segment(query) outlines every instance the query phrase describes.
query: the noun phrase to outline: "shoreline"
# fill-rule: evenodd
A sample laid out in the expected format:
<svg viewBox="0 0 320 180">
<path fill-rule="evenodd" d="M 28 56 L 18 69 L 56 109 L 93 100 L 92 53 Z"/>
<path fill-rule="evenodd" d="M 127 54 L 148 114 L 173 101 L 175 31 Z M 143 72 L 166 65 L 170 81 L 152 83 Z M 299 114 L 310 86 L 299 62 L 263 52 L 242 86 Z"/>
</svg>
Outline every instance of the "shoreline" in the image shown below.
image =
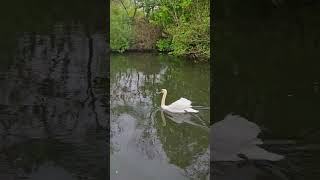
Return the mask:
<svg viewBox="0 0 320 180">
<path fill-rule="evenodd" d="M 113 50 L 108 51 L 112 54 L 118 55 L 125 54 L 133 54 L 137 53 L 138 54 L 142 53 L 159 54 L 157 55 L 162 54 L 170 56 L 175 56 L 168 53 L 171 51 L 163 51 L 161 52 L 155 49 L 128 49 L 122 52 L 117 51 Z M 205 62 L 210 62 L 210 58 L 200 58 L 194 55 L 194 54 L 190 54 L 188 55 L 180 56 L 176 56 L 174 57 L 187 59 L 189 60 Z"/>
</svg>

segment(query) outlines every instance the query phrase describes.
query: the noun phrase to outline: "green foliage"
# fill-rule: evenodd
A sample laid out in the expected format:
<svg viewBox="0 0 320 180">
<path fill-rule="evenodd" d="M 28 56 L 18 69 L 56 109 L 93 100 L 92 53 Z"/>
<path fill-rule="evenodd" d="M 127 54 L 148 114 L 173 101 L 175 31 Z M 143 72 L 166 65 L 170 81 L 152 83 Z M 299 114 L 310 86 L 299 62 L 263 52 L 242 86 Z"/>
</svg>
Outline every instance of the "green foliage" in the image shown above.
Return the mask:
<svg viewBox="0 0 320 180">
<path fill-rule="evenodd" d="M 170 50 L 172 50 L 171 45 L 171 40 L 169 39 L 159 39 L 156 44 L 157 49 L 162 52 L 172 51 Z"/>
<path fill-rule="evenodd" d="M 178 26 L 174 26 L 167 28 L 168 32 L 172 35 L 172 46 L 174 50 L 172 53 L 173 54 L 178 56 L 189 55 L 195 56 L 199 58 L 204 58 L 208 59 L 210 56 L 210 39 L 209 24 L 209 20 L 206 21 L 208 22 L 205 21 L 201 23 L 182 23 Z"/>
<path fill-rule="evenodd" d="M 210 0 L 127 0 L 119 0 L 111 2 L 111 48 L 120 52 L 126 50 L 130 45 L 134 37 L 132 27 L 138 13 L 139 17 L 144 16 L 151 23 L 161 28 L 163 33 L 167 35 L 157 40 L 156 46 L 159 51 L 169 51 L 176 56 L 190 56 L 200 58 L 209 59 L 210 55 Z"/>
<path fill-rule="evenodd" d="M 200 58 L 209 59 L 210 55 L 210 10 L 209 6 L 210 4 L 209 0 L 179 0 L 173 1 L 159 0 L 158 8 L 153 11 L 151 17 L 151 22 L 158 25 L 163 27 L 163 31 L 170 35 L 166 40 L 160 39 L 157 44 L 157 48 L 161 51 L 168 47 L 172 50 L 171 54 L 178 56 L 191 56 Z"/>
<path fill-rule="evenodd" d="M 111 49 L 115 51 L 122 52 L 129 48 L 132 37 L 133 32 L 132 31 L 131 21 L 130 17 L 126 14 L 126 12 L 121 6 L 121 5 L 116 3 L 112 1 L 111 3 L 111 7 L 110 28 L 110 43 Z"/>
<path fill-rule="evenodd" d="M 173 20 L 171 16 L 170 15 L 170 9 L 168 7 L 164 6 L 160 6 L 158 10 L 154 13 L 152 15 L 150 21 L 151 19 L 151 22 L 157 25 L 160 25 L 165 26 L 169 24 L 173 23 Z"/>
</svg>

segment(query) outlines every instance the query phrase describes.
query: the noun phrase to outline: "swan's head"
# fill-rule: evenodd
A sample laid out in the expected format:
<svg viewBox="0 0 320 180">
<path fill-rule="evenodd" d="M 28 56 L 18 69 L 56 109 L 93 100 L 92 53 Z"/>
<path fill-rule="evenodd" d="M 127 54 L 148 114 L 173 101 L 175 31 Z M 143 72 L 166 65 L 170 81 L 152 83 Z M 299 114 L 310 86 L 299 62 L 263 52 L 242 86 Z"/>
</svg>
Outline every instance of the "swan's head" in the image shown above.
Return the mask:
<svg viewBox="0 0 320 180">
<path fill-rule="evenodd" d="M 167 90 L 165 89 L 161 89 L 161 92 L 159 93 L 164 93 L 162 94 L 167 93 Z"/>
<path fill-rule="evenodd" d="M 156 92 L 156 94 L 163 94 L 167 93 L 167 90 L 165 89 L 161 89 L 161 91 L 160 92 Z"/>
</svg>

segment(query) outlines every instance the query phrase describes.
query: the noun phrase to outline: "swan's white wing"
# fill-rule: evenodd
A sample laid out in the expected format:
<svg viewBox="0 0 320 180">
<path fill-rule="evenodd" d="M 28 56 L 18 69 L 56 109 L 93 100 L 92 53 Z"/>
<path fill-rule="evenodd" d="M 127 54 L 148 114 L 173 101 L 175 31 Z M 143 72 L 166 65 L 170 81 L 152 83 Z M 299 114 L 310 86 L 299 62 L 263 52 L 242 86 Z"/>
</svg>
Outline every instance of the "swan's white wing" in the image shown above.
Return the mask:
<svg viewBox="0 0 320 180">
<path fill-rule="evenodd" d="M 180 98 L 180 99 L 176 101 L 169 105 L 168 104 L 168 108 L 173 109 L 179 110 L 183 110 L 187 108 L 190 108 L 191 106 L 191 101 L 189 100 L 184 98 Z"/>
</svg>

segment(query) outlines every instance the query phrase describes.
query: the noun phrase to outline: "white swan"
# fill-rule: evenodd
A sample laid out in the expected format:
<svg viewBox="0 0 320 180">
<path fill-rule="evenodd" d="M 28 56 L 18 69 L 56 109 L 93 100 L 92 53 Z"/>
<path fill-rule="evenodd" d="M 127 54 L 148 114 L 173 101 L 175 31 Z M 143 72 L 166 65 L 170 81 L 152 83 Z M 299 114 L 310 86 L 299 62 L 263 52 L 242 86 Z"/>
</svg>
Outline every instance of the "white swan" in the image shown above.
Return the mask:
<svg viewBox="0 0 320 180">
<path fill-rule="evenodd" d="M 161 108 L 167 111 L 175 113 L 184 113 L 188 112 L 195 113 L 199 112 L 198 110 L 192 109 L 191 102 L 190 100 L 183 98 L 181 98 L 178 100 L 169 105 L 165 105 L 165 101 L 167 93 L 167 91 L 166 89 L 162 89 L 159 93 L 160 95 L 161 93 L 163 94 L 161 102 Z"/>
</svg>

